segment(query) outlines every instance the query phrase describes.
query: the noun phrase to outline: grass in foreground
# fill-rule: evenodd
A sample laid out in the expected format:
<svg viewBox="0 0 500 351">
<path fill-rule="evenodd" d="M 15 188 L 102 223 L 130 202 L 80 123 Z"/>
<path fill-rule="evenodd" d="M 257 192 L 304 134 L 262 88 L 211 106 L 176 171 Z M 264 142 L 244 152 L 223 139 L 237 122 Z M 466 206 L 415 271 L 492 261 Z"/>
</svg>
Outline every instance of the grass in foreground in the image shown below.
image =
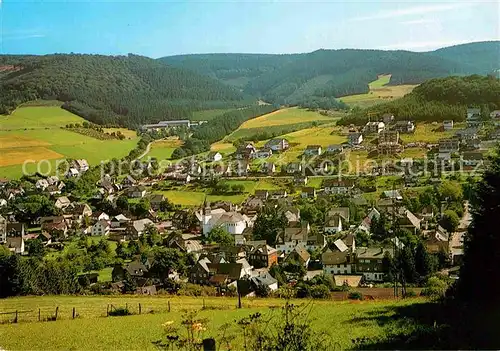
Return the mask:
<svg viewBox="0 0 500 351">
<path fill-rule="evenodd" d="M 207 309 L 199 313 L 199 317 L 208 319 L 207 330 L 203 336 L 219 338 L 224 329 L 222 325 L 229 322 L 235 325 L 234 321 L 256 312 L 260 312 L 274 318 L 280 318 L 279 310 L 269 308 L 283 306 L 285 300 L 271 299 L 243 299 L 243 309 L 236 309 L 237 298 L 206 298 L 158 296 L 154 297 L 91 296 L 87 297 L 44 296 L 12 298 L 0 301 L 0 310 L 29 309 L 36 310 L 36 316 L 40 307 L 44 313 L 52 313 L 57 305 L 61 320 L 50 322 L 39 322 L 0 325 L 0 333 L 1 347 L 9 350 L 31 349 L 68 350 L 154 349 L 152 342 L 162 338 L 162 324 L 169 320 L 178 325 L 182 317 L 182 309 L 201 309 L 204 300 Z M 336 302 L 316 300 L 312 304 L 310 316 L 314 330 L 327 334 L 342 349 L 354 348 L 352 339 L 363 337 L 385 337 L 385 328 L 378 323 L 380 319 L 389 320 L 395 315 L 394 309 L 414 305 L 420 305 L 424 300 L 414 300 L 399 301 Z M 107 304 L 112 304 L 117 307 L 124 307 L 126 303 L 135 314 L 137 310 L 140 302 L 144 314 L 122 317 L 105 317 Z M 232 346 L 237 350 L 242 350 L 242 332 L 236 326 L 229 331 L 234 335 Z M 71 313 L 74 306 L 81 317 L 71 321 Z M 295 300 L 295 304 L 306 304 L 307 300 Z M 171 300 L 171 313 L 168 312 L 167 301 Z"/>
</svg>

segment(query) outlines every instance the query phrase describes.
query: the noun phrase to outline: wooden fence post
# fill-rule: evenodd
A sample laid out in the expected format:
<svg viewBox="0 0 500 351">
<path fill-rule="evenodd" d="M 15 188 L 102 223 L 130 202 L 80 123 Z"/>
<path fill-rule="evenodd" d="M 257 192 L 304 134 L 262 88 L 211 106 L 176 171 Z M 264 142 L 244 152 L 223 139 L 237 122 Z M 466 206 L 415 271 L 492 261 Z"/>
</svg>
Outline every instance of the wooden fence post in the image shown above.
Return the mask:
<svg viewBox="0 0 500 351">
<path fill-rule="evenodd" d="M 14 323 L 18 323 L 18 310 L 16 310 L 15 315 Z"/>
<path fill-rule="evenodd" d="M 168 302 L 168 312 L 172 311 L 171 310 L 171 305 L 169 300 Z"/>
<path fill-rule="evenodd" d="M 138 304 L 139 308 L 139 315 L 140 315 L 142 310 L 141 307 L 141 303 Z"/>
<path fill-rule="evenodd" d="M 206 309 L 205 300 L 204 298 L 203 301 L 203 309 Z"/>
<path fill-rule="evenodd" d="M 55 312 L 55 321 L 57 321 L 58 314 L 59 306 L 57 306 Z"/>
<path fill-rule="evenodd" d="M 109 304 L 107 304 L 106 315 L 106 317 L 109 317 Z"/>
<path fill-rule="evenodd" d="M 38 320 L 40 323 L 41 319 L 41 310 L 39 307 L 38 316 Z"/>
<path fill-rule="evenodd" d="M 73 307 L 72 314 L 72 319 L 75 319 L 75 313 L 76 315 L 75 311 L 76 313 L 75 307 Z"/>
<path fill-rule="evenodd" d="M 128 303 L 126 303 L 125 309 L 128 311 Z"/>
</svg>

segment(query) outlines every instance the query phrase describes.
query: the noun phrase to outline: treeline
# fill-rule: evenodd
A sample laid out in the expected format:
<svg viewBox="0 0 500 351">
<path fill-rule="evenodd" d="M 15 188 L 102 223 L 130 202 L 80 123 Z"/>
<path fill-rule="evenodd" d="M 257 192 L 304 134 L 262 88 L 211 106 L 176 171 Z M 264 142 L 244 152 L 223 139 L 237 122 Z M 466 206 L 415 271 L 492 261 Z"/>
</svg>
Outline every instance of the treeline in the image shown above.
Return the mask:
<svg viewBox="0 0 500 351">
<path fill-rule="evenodd" d="M 180 158 L 196 154 L 210 150 L 210 144 L 220 140 L 235 130 L 244 122 L 250 119 L 255 118 L 274 111 L 278 109 L 278 107 L 271 105 L 261 105 L 230 111 L 225 113 L 198 127 L 190 138 L 186 140 L 184 144 L 173 152 L 172 158 Z"/>
<path fill-rule="evenodd" d="M 134 128 L 144 123 L 170 119 L 191 118 L 193 111 L 216 108 L 240 107 L 250 104 L 251 100 L 245 100 L 240 92 L 211 78 L 202 76 L 184 69 L 172 67 L 155 60 L 135 55 L 119 56 L 82 55 L 72 54 L 68 55 L 24 56 L 0 56 L 0 64 L 5 63 L 14 64 L 23 69 L 16 71 L 0 76 L 0 88 L 2 92 L 0 99 L 0 113 L 10 113 L 21 103 L 37 99 L 56 100 L 64 101 L 63 108 L 98 124 L 112 124 Z"/>
<path fill-rule="evenodd" d="M 362 125 L 368 121 L 368 114 L 380 117 L 386 113 L 393 114 L 397 120 L 428 121 L 441 121 L 449 119 L 456 121 L 464 121 L 467 107 L 473 106 L 481 108 L 485 118 L 493 110 L 500 109 L 500 80 L 491 76 L 482 76 L 474 75 L 465 77 L 449 77 L 429 80 L 414 89 L 411 93 L 400 99 L 361 110 L 355 110 L 348 116 L 341 119 L 338 124 L 347 125 L 351 124 Z"/>
</svg>

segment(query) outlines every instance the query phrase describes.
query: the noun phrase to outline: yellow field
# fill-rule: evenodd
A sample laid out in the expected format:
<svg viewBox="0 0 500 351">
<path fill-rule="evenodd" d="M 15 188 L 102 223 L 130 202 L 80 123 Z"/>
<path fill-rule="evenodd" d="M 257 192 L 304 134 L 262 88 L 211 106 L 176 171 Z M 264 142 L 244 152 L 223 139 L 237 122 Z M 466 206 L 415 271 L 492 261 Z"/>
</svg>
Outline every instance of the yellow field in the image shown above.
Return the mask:
<svg viewBox="0 0 500 351">
<path fill-rule="evenodd" d="M 212 143 L 210 150 L 213 151 L 220 152 L 225 154 L 229 154 L 235 151 L 236 151 L 236 149 L 232 143 L 224 142 L 225 141 L 220 141 L 213 144 Z"/>
<path fill-rule="evenodd" d="M 326 147 L 331 144 L 341 144 L 347 141 L 347 135 L 342 135 L 340 129 L 330 124 L 322 126 L 309 128 L 287 134 L 282 136 L 288 140 L 292 148 L 297 148 L 304 149 L 308 145 L 321 145 L 322 147 Z"/>
<path fill-rule="evenodd" d="M 18 147 L 16 148 L 6 149 L 2 149 L 2 153 L 0 155 L 0 167 L 4 166 L 17 165 L 21 164 L 26 161 L 39 161 L 44 160 L 59 159 L 64 158 L 64 155 L 58 153 L 45 147 L 34 147 L 24 148 Z"/>
<path fill-rule="evenodd" d="M 3 149 L 23 147 L 26 148 L 30 147 L 43 146 L 49 146 L 50 143 L 40 140 L 34 139 L 17 134 L 10 134 L 8 135 L 0 135 L 0 148 Z"/>
<path fill-rule="evenodd" d="M 333 117 L 324 116 L 316 112 L 309 111 L 295 107 L 293 108 L 288 108 L 275 111 L 260 117 L 249 120 L 243 123 L 238 129 L 246 129 L 267 127 L 272 126 L 293 124 L 323 120 L 331 120 Z"/>
</svg>

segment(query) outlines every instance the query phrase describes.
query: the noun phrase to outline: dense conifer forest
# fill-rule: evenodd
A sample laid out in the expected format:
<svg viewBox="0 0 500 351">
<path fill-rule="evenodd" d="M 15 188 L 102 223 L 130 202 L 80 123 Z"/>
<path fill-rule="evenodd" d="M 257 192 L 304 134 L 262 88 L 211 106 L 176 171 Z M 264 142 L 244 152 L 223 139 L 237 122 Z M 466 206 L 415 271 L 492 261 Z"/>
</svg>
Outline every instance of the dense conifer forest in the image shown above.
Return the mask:
<svg viewBox="0 0 500 351">
<path fill-rule="evenodd" d="M 111 124 L 135 127 L 143 123 L 162 120 L 188 118 L 192 116 L 192 111 L 214 108 L 237 107 L 250 105 L 253 101 L 245 98 L 238 90 L 223 84 L 215 80 L 184 69 L 171 67 L 149 58 L 133 55 L 123 56 L 71 55 L 23 56 L 0 56 L 0 66 L 5 68 L 0 76 L 0 113 L 9 113 L 23 102 L 38 99 L 60 100 L 64 102 L 64 108 L 97 124 Z"/>
</svg>

